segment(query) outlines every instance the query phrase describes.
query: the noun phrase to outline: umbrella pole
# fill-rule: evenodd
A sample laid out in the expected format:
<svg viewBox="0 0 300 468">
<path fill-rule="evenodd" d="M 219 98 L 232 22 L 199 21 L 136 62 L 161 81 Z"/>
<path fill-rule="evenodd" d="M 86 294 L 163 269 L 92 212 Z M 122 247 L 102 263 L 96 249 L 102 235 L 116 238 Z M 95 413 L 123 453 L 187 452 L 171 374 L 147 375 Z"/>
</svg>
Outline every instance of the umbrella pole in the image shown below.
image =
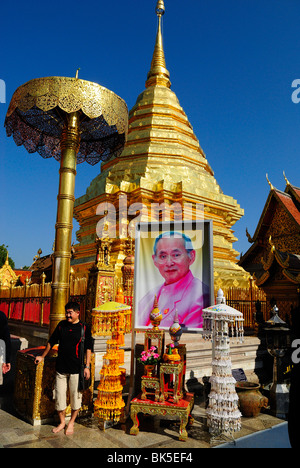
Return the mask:
<svg viewBox="0 0 300 468">
<path fill-rule="evenodd" d="M 75 198 L 76 159 L 80 143 L 79 120 L 79 112 L 74 112 L 67 115 L 68 121 L 62 133 L 61 144 L 61 157 L 58 199 L 57 208 L 57 218 L 55 228 L 55 244 L 52 284 L 50 318 L 49 335 L 50 336 L 59 322 L 65 318 L 65 306 L 69 299 L 69 282 L 71 251 L 73 210 Z"/>
</svg>

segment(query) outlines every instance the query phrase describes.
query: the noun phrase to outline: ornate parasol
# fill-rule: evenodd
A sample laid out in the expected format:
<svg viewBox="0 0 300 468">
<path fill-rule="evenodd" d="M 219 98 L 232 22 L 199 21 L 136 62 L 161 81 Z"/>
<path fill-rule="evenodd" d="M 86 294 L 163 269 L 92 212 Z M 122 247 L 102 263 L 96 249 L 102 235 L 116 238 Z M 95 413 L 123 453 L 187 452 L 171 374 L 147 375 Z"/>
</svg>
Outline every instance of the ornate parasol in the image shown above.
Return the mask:
<svg viewBox="0 0 300 468">
<path fill-rule="evenodd" d="M 53 157 L 60 162 L 60 177 L 57 212 L 51 305 L 50 322 L 50 334 L 58 322 L 64 318 L 64 307 L 69 297 L 69 278 L 71 251 L 72 226 L 76 164 L 85 161 L 93 165 L 101 161 L 105 161 L 112 157 L 120 154 L 126 141 L 128 122 L 128 112 L 126 104 L 121 98 L 109 90 L 95 83 L 78 79 L 78 70 L 75 78 L 57 77 L 50 77 L 34 79 L 19 87 L 15 92 L 12 98 L 6 115 L 5 124 L 7 135 L 12 135 L 17 146 L 23 145 L 29 153 L 37 152 L 44 158 Z"/>
</svg>

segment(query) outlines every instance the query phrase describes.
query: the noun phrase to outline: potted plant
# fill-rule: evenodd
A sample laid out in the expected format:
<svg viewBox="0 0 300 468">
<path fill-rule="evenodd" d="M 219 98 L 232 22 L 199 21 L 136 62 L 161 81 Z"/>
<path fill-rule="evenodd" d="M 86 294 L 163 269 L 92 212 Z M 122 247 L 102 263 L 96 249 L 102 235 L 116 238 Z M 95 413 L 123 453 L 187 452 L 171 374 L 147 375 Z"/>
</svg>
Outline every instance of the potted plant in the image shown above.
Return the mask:
<svg viewBox="0 0 300 468">
<path fill-rule="evenodd" d="M 156 365 L 160 360 L 160 355 L 156 352 L 158 351 L 156 346 L 151 346 L 150 350 L 144 351 L 142 352 L 140 358 L 139 356 L 138 361 L 144 365 L 148 377 L 151 377 L 154 369 Z"/>
</svg>

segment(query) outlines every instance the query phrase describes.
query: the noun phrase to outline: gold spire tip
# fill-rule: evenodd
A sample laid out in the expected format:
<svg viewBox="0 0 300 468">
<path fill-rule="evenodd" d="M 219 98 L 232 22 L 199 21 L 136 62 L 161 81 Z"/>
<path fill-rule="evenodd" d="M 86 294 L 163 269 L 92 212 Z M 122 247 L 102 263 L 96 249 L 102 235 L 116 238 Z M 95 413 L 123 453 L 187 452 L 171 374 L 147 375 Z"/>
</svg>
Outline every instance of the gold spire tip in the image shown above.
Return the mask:
<svg viewBox="0 0 300 468">
<path fill-rule="evenodd" d="M 152 59 L 151 66 L 150 70 L 147 76 L 146 87 L 147 88 L 151 86 L 157 86 L 155 85 L 164 86 L 170 88 L 171 84 L 170 79 L 169 80 L 170 75 L 166 67 L 164 52 L 163 48 L 162 27 L 162 17 L 165 11 L 164 0 L 158 0 L 156 6 L 155 10 L 158 17 L 158 25 L 154 51 Z"/>
<path fill-rule="evenodd" d="M 158 0 L 157 3 L 156 8 L 155 10 L 158 17 L 160 17 L 164 15 L 165 11 L 164 1 L 162 0 Z"/>
<path fill-rule="evenodd" d="M 75 78 L 78 79 L 78 73 L 80 69 L 79 67 L 76 71 Z"/>
</svg>

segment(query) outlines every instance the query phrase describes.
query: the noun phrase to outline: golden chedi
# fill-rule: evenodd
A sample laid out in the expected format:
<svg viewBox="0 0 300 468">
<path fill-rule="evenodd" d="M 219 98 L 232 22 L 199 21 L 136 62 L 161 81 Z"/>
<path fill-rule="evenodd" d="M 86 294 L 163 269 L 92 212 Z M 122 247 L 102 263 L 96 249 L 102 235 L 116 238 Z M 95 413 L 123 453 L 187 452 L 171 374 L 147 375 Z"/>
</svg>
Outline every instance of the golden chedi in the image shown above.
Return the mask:
<svg viewBox="0 0 300 468">
<path fill-rule="evenodd" d="M 144 91 L 138 96 L 135 104 L 129 113 L 128 138 L 122 153 L 101 166 L 101 173 L 92 181 L 85 194 L 75 201 L 75 217 L 80 226 L 77 236 L 79 244 L 75 246 L 75 257 L 73 263 L 77 275 L 84 275 L 93 262 L 96 252 L 95 239 L 98 223 L 109 218 L 105 213 L 105 206 L 114 206 L 117 228 L 115 232 L 116 236 L 112 250 L 112 259 L 115 266 L 116 274 L 122 276 L 123 261 L 126 256 L 124 242 L 129 236 L 128 224 L 132 219 L 132 215 L 127 215 L 121 207 L 124 199 L 126 209 L 140 204 L 141 221 L 155 221 L 151 207 L 156 204 L 169 210 L 172 220 L 175 206 L 180 207 L 184 219 L 197 219 L 201 216 L 207 219 L 213 220 L 213 236 L 214 276 L 216 292 L 220 286 L 225 291 L 230 287 L 249 287 L 249 274 L 236 264 L 238 252 L 234 250 L 233 243 L 237 241 L 232 226 L 243 216 L 243 211 L 232 196 L 225 195 L 215 178 L 213 171 L 186 115 L 176 95 L 171 89 L 170 74 L 166 67 L 161 25 L 164 12 L 164 2 L 160 1 L 157 6 L 158 26 L 153 56 Z"/>
</svg>

